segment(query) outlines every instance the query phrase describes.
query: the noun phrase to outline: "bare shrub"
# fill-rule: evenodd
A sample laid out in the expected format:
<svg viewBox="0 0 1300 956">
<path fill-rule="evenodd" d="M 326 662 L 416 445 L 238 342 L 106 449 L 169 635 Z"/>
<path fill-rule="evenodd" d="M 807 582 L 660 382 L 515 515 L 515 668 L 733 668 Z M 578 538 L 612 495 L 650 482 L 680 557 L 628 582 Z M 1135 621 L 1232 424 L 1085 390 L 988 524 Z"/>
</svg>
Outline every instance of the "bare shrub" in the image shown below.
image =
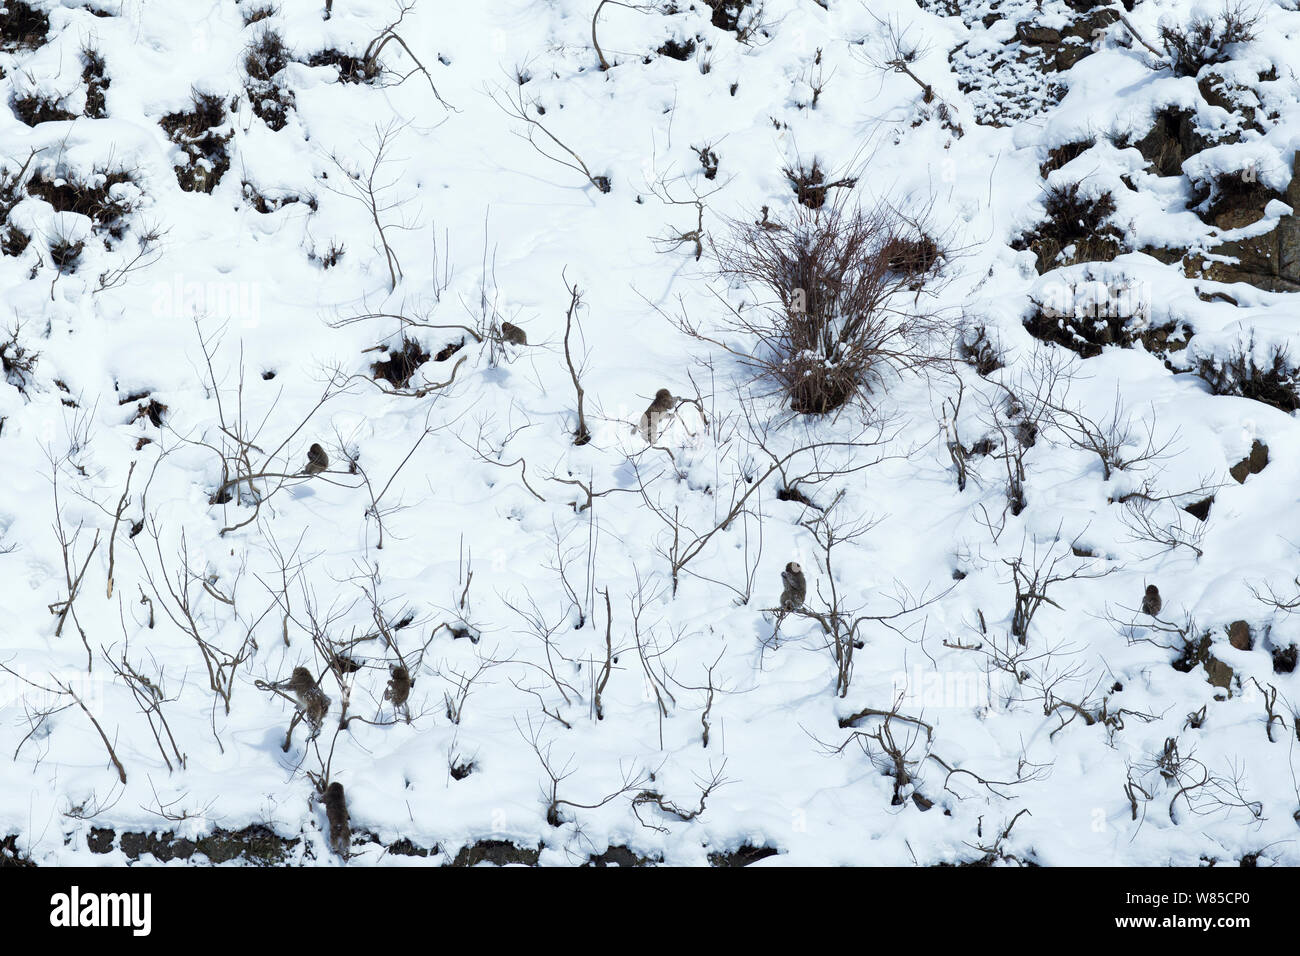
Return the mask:
<svg viewBox="0 0 1300 956">
<path fill-rule="evenodd" d="M 0 342 L 0 369 L 6 382 L 16 388 L 20 393 L 25 395 L 33 380 L 36 365 L 39 354 L 20 341 L 21 325 L 16 325 L 7 331 L 7 338 Z"/>
<path fill-rule="evenodd" d="M 1046 396 L 1043 402 L 1050 414 L 1051 424 L 1070 447 L 1097 456 L 1101 465 L 1103 481 L 1110 481 L 1114 471 L 1137 470 L 1150 463 L 1168 457 L 1173 437 L 1162 442 L 1156 439 L 1153 422 L 1144 422 L 1145 436 L 1139 436 L 1123 403 L 1117 385 L 1113 407 L 1106 417 L 1092 418 L 1074 406 L 1065 403 L 1065 394 L 1058 401 Z"/>
<path fill-rule="evenodd" d="M 788 611 L 781 611 L 777 621 L 778 632 L 786 613 L 800 619 L 810 619 L 819 623 L 836 668 L 835 694 L 842 699 L 847 696 L 854 669 L 854 651 L 865 648 L 865 631 L 871 624 L 878 624 L 905 638 L 913 625 L 903 619 L 941 600 L 951 592 L 953 585 L 933 595 L 911 593 L 901 582 L 896 582 L 893 594 L 879 594 L 894 609 L 871 615 L 863 613 L 864 607 L 850 604 L 850 589 L 839 578 L 836 547 L 862 537 L 876 525 L 877 520 L 843 515 L 836 512 L 844 494 L 840 493 L 830 505 L 813 517 L 799 523 L 812 535 L 815 543 L 819 577 L 815 587 L 815 600 L 810 596 L 807 603 Z"/>
<path fill-rule="evenodd" d="M 293 58 L 280 33 L 273 28 L 268 27 L 257 36 L 246 50 L 244 61 L 245 70 L 251 79 L 262 81 L 270 81 L 287 66 Z"/>
<path fill-rule="evenodd" d="M 1022 645 L 1026 644 L 1030 625 L 1037 612 L 1045 602 L 1060 610 L 1065 610 L 1048 593 L 1049 589 L 1069 581 L 1094 579 L 1106 576 L 1119 569 L 1115 567 L 1098 570 L 1089 569 L 1085 564 L 1074 567 L 1062 566 L 1069 556 L 1065 551 L 1056 551 L 1056 543 L 1060 541 L 1058 528 L 1058 537 L 1050 543 L 1045 554 L 1040 556 L 1037 542 L 1022 541 L 1019 554 L 1013 558 L 1003 558 L 1001 562 L 1011 570 L 1015 596 L 1011 627 L 1011 633 Z"/>
<path fill-rule="evenodd" d="M 958 356 L 984 378 L 1007 364 L 1002 343 L 990 336 L 988 329 L 983 323 L 964 322 L 957 343 Z"/>
<path fill-rule="evenodd" d="M 536 101 L 526 101 L 521 90 L 509 91 L 502 90 L 498 93 L 489 93 L 493 100 L 506 114 L 525 125 L 525 131 L 517 131 L 518 135 L 526 139 L 533 148 L 544 157 L 578 172 L 601 193 L 610 193 L 613 181 L 608 176 L 594 174 L 576 152 L 556 136 L 531 113 L 537 112 L 540 116 L 544 111 Z M 539 131 L 551 145 L 552 152 L 542 146 L 536 138 Z"/>
<path fill-rule="evenodd" d="M 49 253 L 52 261 L 60 273 L 74 273 L 80 263 L 85 244 L 83 240 L 75 240 L 68 234 L 59 232 L 52 235 L 49 240 Z"/>
<path fill-rule="evenodd" d="M 856 184 L 856 178 L 844 177 L 828 182 L 825 173 L 816 157 L 810 166 L 787 167 L 783 168 L 783 174 L 789 181 L 799 203 L 811 209 L 821 209 L 825 204 L 829 196 L 829 191 L 834 188 L 853 188 Z"/>
<path fill-rule="evenodd" d="M 684 319 L 677 324 L 687 333 L 726 349 L 758 378 L 770 381 L 787 397 L 793 410 L 805 414 L 826 414 L 872 392 L 883 370 L 914 369 L 936 360 L 924 349 L 938 326 L 934 315 L 918 307 L 921 292 L 915 272 L 901 268 L 896 256 L 901 248 L 920 248 L 928 238 L 918 223 L 885 203 L 869 210 L 840 200 L 816 209 L 796 205 L 785 220 L 730 221 L 728 236 L 714 249 L 719 277 L 774 297 L 745 309 L 730 307 L 717 338 Z"/>
<path fill-rule="evenodd" d="M 389 174 L 389 168 L 396 158 L 390 154 L 394 143 L 407 124 L 391 122 L 382 128 L 376 124 L 374 131 L 375 146 L 362 147 L 370 158 L 369 164 L 347 165 L 335 154 L 331 154 L 331 160 L 344 178 L 345 186 L 334 186 L 323 174 L 320 181 L 324 187 L 337 195 L 353 199 L 364 207 L 377 233 L 378 245 L 383 251 L 390 279 L 390 291 L 395 290 L 404 273 L 388 231 L 406 231 L 415 227 L 403 216 L 399 216 L 396 212 L 403 209 L 404 197 L 394 194 L 401 177 Z"/>
<path fill-rule="evenodd" d="M 1175 75 L 1182 77 L 1195 77 L 1203 67 L 1228 61 L 1227 47 L 1236 43 L 1248 43 L 1255 39 L 1255 27 L 1258 17 L 1245 11 L 1244 5 L 1228 7 L 1217 17 L 1195 17 L 1186 26 L 1169 24 L 1159 27 L 1159 37 L 1165 48 Z"/>
</svg>

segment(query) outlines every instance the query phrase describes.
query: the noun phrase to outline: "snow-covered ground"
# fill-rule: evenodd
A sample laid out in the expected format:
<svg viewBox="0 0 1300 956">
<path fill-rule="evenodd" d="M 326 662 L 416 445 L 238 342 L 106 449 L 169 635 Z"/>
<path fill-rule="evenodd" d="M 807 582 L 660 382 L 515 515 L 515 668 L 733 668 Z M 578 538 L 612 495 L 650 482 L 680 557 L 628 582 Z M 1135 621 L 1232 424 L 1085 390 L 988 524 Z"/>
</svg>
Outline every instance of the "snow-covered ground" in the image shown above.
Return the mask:
<svg viewBox="0 0 1300 956">
<path fill-rule="evenodd" d="M 1088 35 L 1088 54 L 1050 76 L 1015 59 L 1027 28 L 1064 29 L 1093 5 L 766 0 L 761 21 L 724 29 L 706 2 L 602 7 L 593 47 L 594 0 L 420 0 L 404 13 L 389 0 L 283 0 L 33 0 L 48 34 L 4 41 L 0 133 L 6 193 L 0 308 L 0 836 L 42 865 L 126 860 L 87 849 L 91 827 L 196 835 L 261 823 L 290 838 L 305 861 L 338 866 L 318 790 L 342 783 L 352 824 L 351 863 L 444 862 L 483 839 L 541 848 L 541 864 L 578 864 L 616 844 L 664 864 L 692 865 L 743 846 L 775 848 L 762 864 L 940 864 L 979 860 L 1112 866 L 1300 863 L 1300 691 L 1295 666 L 1300 428 L 1277 404 L 1213 392 L 1198 370 L 1252 346 L 1261 365 L 1296 342 L 1300 286 L 1228 284 L 1198 274 L 1222 243 L 1288 233 L 1300 123 L 1300 12 L 1263 0 L 1253 34 L 1214 69 L 1237 86 L 1226 106 L 1145 49 L 1167 25 L 1222 11 L 1219 3 L 1143 0 Z M 851 204 L 917 215 L 946 252 L 937 279 L 908 303 L 942 320 L 930 349 L 953 362 L 879 377 L 863 402 L 822 417 L 795 414 L 730 352 L 684 333 L 683 318 L 712 331 L 760 293 L 719 278 L 712 248 L 732 220 L 787 219 L 797 199 L 785 172 L 816 161 Z M 1111 194 L 1112 260 L 1039 271 L 1023 237 L 1044 221 L 1050 187 L 1075 185 L 1088 200 Z M 1082 311 L 1128 289 L 1129 331 L 1174 328 L 1081 355 L 1029 334 L 1035 310 Z M 1135 146 L 1171 108 L 1186 110 L 1199 148 L 1163 177 Z M 315 741 L 301 723 L 281 750 L 296 705 L 273 688 L 301 665 L 319 678 L 332 706 Z M 1215 221 L 1194 189 L 1239 174 L 1269 190 L 1254 218 Z M 635 425 L 658 388 L 686 398 L 651 445 Z M 822 623 L 859 619 L 860 645 L 843 680 Z M 794 560 L 807 572 L 807 613 L 777 614 L 782 569 Z M 401 389 L 373 370 L 403 348 L 403 334 L 428 356 Z M 407 714 L 385 699 L 392 666 L 413 675 Z M 1119 441 L 1108 470 L 1087 444 L 1090 427 Z M 1268 465 L 1239 482 L 1228 474 L 1259 442 Z M 1004 367 L 966 362 L 980 328 Z M 1012 633 L 1018 589 L 1034 611 L 1022 644 Z M 441 851 L 427 859 L 384 852 L 398 838 Z M 504 320 L 525 331 L 526 346 L 491 341 Z M 329 455 L 324 474 L 303 474 L 313 442 Z M 1139 612 L 1148 583 L 1164 596 L 1158 617 Z M 962 491 L 950 442 L 972 450 Z M 1007 507 L 1018 460 L 1025 507 Z M 578 378 L 590 441 L 578 445 Z M 181 122 L 201 101 L 213 122 Z M 229 168 L 194 166 L 215 148 Z M 1204 521 L 1182 509 L 1214 496 Z M 836 533 L 829 568 L 817 534 Z"/>
</svg>

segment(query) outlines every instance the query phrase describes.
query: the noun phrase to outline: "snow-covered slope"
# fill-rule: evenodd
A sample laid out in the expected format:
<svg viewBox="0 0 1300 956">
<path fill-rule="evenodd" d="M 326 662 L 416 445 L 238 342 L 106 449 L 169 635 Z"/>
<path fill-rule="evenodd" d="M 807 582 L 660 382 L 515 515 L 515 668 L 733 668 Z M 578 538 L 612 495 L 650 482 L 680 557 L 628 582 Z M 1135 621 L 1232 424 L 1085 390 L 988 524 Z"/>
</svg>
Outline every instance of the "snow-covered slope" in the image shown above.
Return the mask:
<svg viewBox="0 0 1300 956">
<path fill-rule="evenodd" d="M 122 847 L 91 855 L 91 828 L 197 835 L 261 824 L 294 839 L 293 859 L 335 864 L 319 792 L 336 781 L 346 790 L 354 863 L 443 862 L 485 839 L 541 849 L 541 864 L 579 864 L 615 845 L 666 864 L 700 864 L 744 846 L 775 848 L 766 865 L 1006 862 L 1142 865 L 1300 861 L 1295 595 L 1300 533 L 1293 367 L 1300 287 L 1294 170 L 1300 136 L 1300 12 L 1267 0 L 1250 32 L 1200 72 L 1156 55 L 1162 31 L 1222 13 L 1216 3 L 1034 4 L 837 0 L 601 5 L 593 39 L 594 0 L 420 0 L 404 11 L 387 0 L 294 1 L 9 1 L 4 23 L 0 302 L 0 835 L 37 863 L 124 862 Z M 907 306 L 939 321 L 921 370 L 882 370 L 863 399 L 822 417 L 797 414 L 733 352 L 756 345 L 721 329 L 763 295 L 717 273 L 732 220 L 787 222 L 799 205 L 787 173 L 816 163 L 844 203 L 914 216 L 946 253 Z M 296 704 L 274 688 L 301 665 L 319 679 L 331 707 L 314 741 L 303 723 L 281 749 Z M 650 445 L 635 424 L 660 387 L 683 399 Z M 808 575 L 805 611 L 780 614 L 781 570 L 792 560 Z M 395 665 L 414 677 L 406 712 L 385 698 Z M 439 852 L 415 858 L 384 851 L 397 839 Z M 331 462 L 322 474 L 303 473 L 314 442 Z M 1158 617 L 1139 611 L 1147 584 L 1164 597 Z M 523 329 L 527 344 L 500 342 L 502 321 Z"/>
</svg>

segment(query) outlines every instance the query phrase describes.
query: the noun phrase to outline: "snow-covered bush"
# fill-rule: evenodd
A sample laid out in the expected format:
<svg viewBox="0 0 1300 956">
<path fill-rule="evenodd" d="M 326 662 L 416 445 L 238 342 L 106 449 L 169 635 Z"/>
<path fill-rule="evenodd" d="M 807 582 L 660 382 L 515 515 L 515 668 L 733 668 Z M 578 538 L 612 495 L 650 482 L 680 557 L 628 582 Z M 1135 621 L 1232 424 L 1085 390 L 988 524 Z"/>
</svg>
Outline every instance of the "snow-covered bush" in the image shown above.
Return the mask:
<svg viewBox="0 0 1300 956">
<path fill-rule="evenodd" d="M 1273 344 L 1262 357 L 1258 354 L 1253 336 L 1245 345 L 1239 344 L 1225 354 L 1203 354 L 1198 357 L 1195 368 L 1196 373 L 1205 380 L 1213 394 L 1245 397 L 1271 405 L 1289 413 L 1300 407 L 1300 372 L 1283 345 Z"/>
<path fill-rule="evenodd" d="M 1255 37 L 1254 28 L 1258 18 L 1248 13 L 1244 5 L 1225 9 L 1218 18 L 1196 17 L 1185 26 L 1170 24 L 1160 26 L 1159 36 L 1165 47 L 1176 76 L 1195 77 L 1204 66 L 1226 62 L 1229 58 L 1226 49 L 1230 44 L 1251 42 Z"/>
<path fill-rule="evenodd" d="M 932 359 L 927 349 L 935 318 L 920 307 L 919 285 L 933 277 L 941 254 L 937 245 L 916 222 L 886 204 L 870 209 L 840 199 L 814 210 L 799 204 L 783 220 L 731 221 L 728 236 L 716 248 L 718 276 L 771 298 L 755 309 L 733 309 L 723 320 L 724 338 L 740 337 L 736 345 L 716 340 L 692 324 L 687 331 L 726 347 L 759 379 L 775 384 L 795 411 L 806 414 L 829 413 L 870 392 L 884 370 L 915 367 Z"/>
</svg>

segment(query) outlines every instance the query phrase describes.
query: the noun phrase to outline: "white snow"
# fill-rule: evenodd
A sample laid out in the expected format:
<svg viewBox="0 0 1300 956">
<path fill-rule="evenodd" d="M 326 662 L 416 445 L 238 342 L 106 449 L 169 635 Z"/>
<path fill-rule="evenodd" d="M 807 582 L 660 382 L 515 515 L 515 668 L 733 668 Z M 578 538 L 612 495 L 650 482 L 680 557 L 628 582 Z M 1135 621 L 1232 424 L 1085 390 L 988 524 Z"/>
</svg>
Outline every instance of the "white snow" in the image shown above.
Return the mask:
<svg viewBox="0 0 1300 956">
<path fill-rule="evenodd" d="M 126 232 L 108 248 L 88 217 L 24 198 L 9 219 L 33 238 L 22 255 L 0 257 L 0 326 L 39 357 L 31 374 L 0 385 L 0 665 L 0 831 L 41 864 L 125 863 L 86 849 L 90 827 L 196 834 L 257 823 L 305 840 L 316 864 L 338 865 L 308 770 L 344 784 L 354 833 L 442 849 L 425 861 L 358 840 L 351 863 L 444 863 L 479 839 L 542 846 L 541 864 L 573 865 L 618 843 L 668 864 L 693 865 L 745 844 L 778 849 L 762 865 L 931 864 L 978 859 L 1022 809 L 1000 851 L 1046 865 L 1190 865 L 1263 851 L 1261 863 L 1298 864 L 1297 674 L 1274 672 L 1269 648 L 1295 643 L 1300 626 L 1252 593 L 1292 595 L 1298 569 L 1300 430 L 1293 415 L 1245 398 L 1214 396 L 1190 368 L 1253 337 L 1261 362 L 1274 344 L 1298 356 L 1295 295 L 1231 287 L 1237 306 L 1197 296 L 1219 288 L 1138 252 L 1041 277 L 1010 241 L 1042 219 L 1046 149 L 1089 136 L 1102 141 L 1049 179 L 1114 192 L 1127 250 L 1254 236 L 1293 210 L 1275 202 L 1262 223 L 1224 236 L 1186 209 L 1188 188 L 1149 175 L 1122 135 L 1142 136 L 1157 108 L 1184 104 L 1217 129 L 1232 119 L 1111 26 L 1104 47 L 1059 77 L 1069 92 L 1017 108 L 1010 126 L 981 126 L 989 89 L 962 93 L 947 51 L 970 40 L 958 64 L 1015 39 L 904 0 L 767 0 L 768 34 L 742 44 L 697 1 L 670 15 L 605 6 L 597 35 L 612 70 L 600 71 L 591 42 L 592 0 L 418 0 L 382 53 L 389 82 L 338 83 L 334 67 L 291 63 L 279 79 L 294 94 L 285 128 L 272 132 L 246 102 L 243 50 L 270 27 L 300 61 L 327 47 L 358 57 L 399 11 L 387 0 L 296 0 L 275 0 L 273 16 L 245 27 L 252 3 L 102 2 L 38 0 L 51 19 L 45 45 L 0 54 L 4 100 L 38 89 L 81 111 L 83 45 L 105 58 L 107 117 L 29 125 L 0 109 L 3 168 L 68 179 L 128 170 Z M 800 487 L 817 506 L 870 530 L 836 547 L 833 580 L 848 607 L 874 617 L 935 599 L 895 621 L 866 623 L 846 695 L 837 697 L 835 663 L 815 619 L 788 617 L 772 643 L 781 568 L 796 560 L 807 572 L 810 606 L 832 584 L 807 524 L 823 512 L 776 496 L 782 475 L 767 477 L 744 516 L 712 536 L 672 586 L 668 515 L 702 535 L 769 469 L 772 453 L 861 435 L 861 409 L 819 419 L 794 416 L 722 351 L 682 334 L 671 316 L 711 324 L 756 293 L 727 288 L 689 243 L 660 242 L 696 228 L 696 194 L 712 236 L 731 217 L 781 216 L 796 201 L 782 170 L 816 160 L 832 179 L 855 175 L 854 200 L 921 214 L 953 252 L 930 307 L 949 325 L 983 323 L 1010 363 L 991 375 L 889 374 L 867 398 L 884 421 L 882 446 L 801 455 L 788 472 L 840 472 Z M 1156 324 L 1185 321 L 1194 334 L 1171 368 L 1140 345 L 1070 362 L 1069 402 L 1102 420 L 1121 394 L 1139 446 L 1150 428 L 1169 453 L 1104 480 L 1099 462 L 1047 427 L 1025 457 L 1027 509 L 996 526 L 1007 495 L 1003 462 L 978 456 L 960 493 L 942 427 L 961 380 L 960 438 L 968 445 L 991 433 L 990 402 L 1048 350 L 1021 323 L 1047 286 L 1132 281 Z M 1285 190 L 1300 135 L 1300 12 L 1265 3 L 1258 40 L 1233 51 L 1246 83 L 1272 64 L 1281 78 L 1259 84 L 1267 130 L 1198 154 L 1188 174 L 1257 168 L 1264 184 Z M 301 725 L 281 752 L 293 704 L 254 684 L 327 668 L 310 631 L 342 641 L 376 634 L 371 587 L 404 659 L 418 663 L 407 724 L 382 699 L 395 654 L 378 635 L 356 646 L 348 728 L 334 737 L 343 689 L 326 675 L 333 711 L 314 747 Z M 191 90 L 219 95 L 228 107 L 230 166 L 212 194 L 182 192 L 171 168 L 185 159 L 158 121 L 191 105 Z M 296 474 L 316 441 L 333 461 L 327 476 L 290 479 L 262 505 L 208 503 L 222 479 L 222 429 L 244 428 L 265 471 Z M 1145 584 L 1158 583 L 1169 623 L 1192 617 L 1239 679 L 1230 698 L 1198 666 L 1183 674 L 1137 610 Z M 1198 532 L 1201 555 L 1134 540 L 1113 497 L 1146 484 L 1163 496 L 1218 485 L 1208 522 L 1177 509 L 1198 496 L 1156 502 L 1154 515 Z M 449 360 L 424 364 L 411 386 L 455 382 L 419 397 L 384 394 L 369 371 L 401 337 L 393 318 L 346 322 L 362 314 L 405 315 L 429 324 L 410 333 L 430 354 L 464 340 Z M 1054 584 L 1015 667 L 996 667 L 989 654 L 1014 653 L 1011 558 L 1099 575 Z M 1218 780 L 1240 779 L 1243 806 L 1181 796 L 1151 766 L 1169 738 Z M 227 653 L 253 638 L 227 713 L 167 588 L 188 587 L 200 633 Z M 915 777 L 899 805 L 879 745 L 837 721 L 894 704 L 916 723 L 889 723 Z M 186 765 L 168 770 L 138 701 L 108 664 L 126 658 L 166 692 L 162 709 Z M 905 75 L 876 68 L 886 45 L 880 21 L 894 22 L 926 51 L 912 67 L 953 111 L 958 137 Z M 520 95 L 611 192 L 538 152 L 499 103 Z M 367 170 L 386 131 L 380 216 L 401 270 L 395 289 L 370 213 L 342 172 Z M 566 282 L 582 292 L 570 349 L 580 371 L 591 443 L 575 447 L 576 397 L 565 355 Z M 651 448 L 634 427 L 659 387 L 690 399 Z M 529 337 L 500 358 L 472 336 L 485 302 Z M 50 459 L 74 577 L 87 565 L 74 607 L 94 664 L 71 618 L 54 634 L 66 587 Z M 96 728 L 70 699 L 41 693 L 55 678 L 76 691 L 111 741 L 128 777 L 123 787 Z M 1108 726 L 1045 707 L 1043 692 L 1124 714 Z M 1159 15 L 1189 16 L 1186 4 L 1144 0 L 1130 17 L 1150 40 Z M 59 275 L 47 249 L 53 236 L 86 241 L 77 270 Z M 702 813 L 686 821 L 632 799 L 645 790 L 689 811 L 715 776 Z M 1270 465 L 1240 485 L 1226 474 L 1260 439 Z M 108 289 L 99 278 L 130 263 L 150 228 L 162 234 L 153 251 Z M 128 503 L 115 530 L 112 596 L 106 579 L 115 512 L 133 464 Z M 594 717 L 608 625 L 617 659 Z M 698 42 L 686 62 L 653 53 L 669 38 Z M 1249 621 L 1255 650 L 1233 650 L 1225 628 Z M 558 776 L 559 826 L 546 821 L 550 785 L 542 756 Z M 1266 732 L 1264 692 L 1272 685 L 1283 722 Z M 166 406 L 162 429 L 135 413 L 150 398 Z M 718 178 L 707 181 L 695 148 L 719 154 Z M 242 184 L 271 200 L 298 199 L 260 214 Z M 1148 790 L 1133 821 L 1125 784 Z M 571 157 L 536 130 L 537 145 L 567 162 Z M 456 639 L 443 624 L 471 626 L 479 640 Z M 819 50 L 825 87 L 811 107 Z"/>
</svg>

